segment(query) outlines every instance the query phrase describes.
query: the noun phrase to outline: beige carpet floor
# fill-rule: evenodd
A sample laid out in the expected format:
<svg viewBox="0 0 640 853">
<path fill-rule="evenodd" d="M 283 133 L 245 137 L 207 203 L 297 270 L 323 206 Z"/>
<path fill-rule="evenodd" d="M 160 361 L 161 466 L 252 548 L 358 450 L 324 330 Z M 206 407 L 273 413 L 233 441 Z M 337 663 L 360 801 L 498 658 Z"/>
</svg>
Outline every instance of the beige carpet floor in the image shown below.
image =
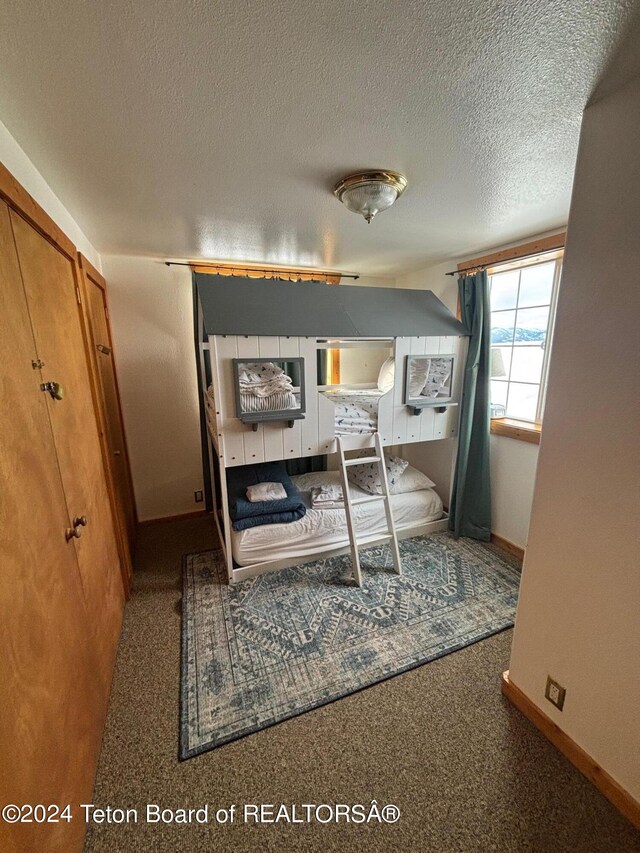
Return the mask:
<svg viewBox="0 0 640 853">
<path fill-rule="evenodd" d="M 264 853 L 409 851 L 419 853 L 548 853 L 640 853 L 640 834 L 500 694 L 500 674 L 508 667 L 511 630 L 361 692 L 185 762 L 177 761 L 180 658 L 180 582 L 182 554 L 216 547 L 211 521 L 199 518 L 141 528 L 133 595 L 127 607 L 93 802 L 100 806 L 144 808 L 147 802 L 175 809 L 209 804 L 213 808 L 246 803 L 395 803 L 402 812 L 398 822 L 391 825 L 298 825 L 166 826 L 139 824 L 92 826 L 87 836 L 86 851 L 211 851 Z"/>
</svg>

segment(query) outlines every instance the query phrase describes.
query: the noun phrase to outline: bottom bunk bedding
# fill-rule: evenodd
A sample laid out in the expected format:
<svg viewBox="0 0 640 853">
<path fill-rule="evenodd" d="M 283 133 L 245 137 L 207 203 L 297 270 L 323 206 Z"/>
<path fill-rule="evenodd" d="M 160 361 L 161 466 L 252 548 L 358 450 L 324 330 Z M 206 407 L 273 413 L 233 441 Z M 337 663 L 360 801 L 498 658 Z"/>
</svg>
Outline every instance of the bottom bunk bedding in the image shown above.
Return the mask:
<svg viewBox="0 0 640 853">
<path fill-rule="evenodd" d="M 344 547 L 349 544 L 345 512 L 343 508 L 321 509 L 311 509 L 309 492 L 313 487 L 331 485 L 340 486 L 339 472 L 317 472 L 291 477 L 306 504 L 307 510 L 303 518 L 288 524 L 269 524 L 231 533 L 233 558 L 239 566 L 266 561 L 308 557 L 320 550 Z M 443 501 L 431 488 L 390 496 L 396 530 L 400 530 L 438 520 L 443 516 Z M 360 537 L 378 533 L 382 534 L 386 532 L 383 502 L 364 503 L 354 508 L 356 527 Z M 357 486 L 350 484 L 350 494 L 355 498 L 369 495 Z"/>
<path fill-rule="evenodd" d="M 234 530 L 239 531 L 258 526 L 290 523 L 303 517 L 306 511 L 306 504 L 286 471 L 284 460 L 230 468 L 227 475 L 227 483 L 229 499 L 229 512 Z M 285 499 L 250 501 L 247 495 L 247 488 L 262 483 L 281 484 L 284 488 L 286 495 Z"/>
<path fill-rule="evenodd" d="M 375 433 L 377 429 L 378 417 L 378 407 L 381 396 L 386 393 L 377 389 L 351 389 L 342 388 L 324 391 L 325 394 L 335 406 L 335 435 L 358 435 Z"/>
</svg>

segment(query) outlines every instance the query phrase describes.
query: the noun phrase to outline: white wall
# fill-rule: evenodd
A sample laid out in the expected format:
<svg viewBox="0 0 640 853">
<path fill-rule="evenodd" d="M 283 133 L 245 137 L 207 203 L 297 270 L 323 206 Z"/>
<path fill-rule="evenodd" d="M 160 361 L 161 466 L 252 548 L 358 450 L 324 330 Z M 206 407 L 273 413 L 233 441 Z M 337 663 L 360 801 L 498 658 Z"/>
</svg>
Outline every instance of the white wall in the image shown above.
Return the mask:
<svg viewBox="0 0 640 853">
<path fill-rule="evenodd" d="M 532 505 L 539 445 L 498 435 L 490 435 L 490 463 L 492 486 L 492 529 L 494 533 L 523 548 L 526 546 Z"/>
<path fill-rule="evenodd" d="M 640 516 L 640 371 L 638 366 L 640 302 L 640 177 L 638 141 L 640 137 L 640 80 L 639 76 L 621 90 L 588 108 L 584 116 L 569 224 L 562 286 L 560 290 L 544 427 L 510 668 L 511 680 L 625 789 L 640 801 L 640 550 L 638 520 Z M 567 689 L 563 713 L 543 699 L 547 673 Z"/>
<path fill-rule="evenodd" d="M 128 448 L 130 453 L 138 517 L 143 520 L 187 513 L 202 508 L 203 504 L 194 502 L 194 491 L 203 487 L 193 327 L 191 273 L 188 267 L 168 267 L 159 259 L 103 255 L 103 272 L 108 283 L 111 318 Z"/>
<path fill-rule="evenodd" d="M 456 314 L 457 308 L 457 276 L 447 276 L 446 273 L 456 268 L 458 261 L 454 260 L 448 260 L 442 263 L 427 266 L 396 276 L 396 287 L 411 289 L 427 289 L 432 291 L 449 309 L 452 313 Z"/>
<path fill-rule="evenodd" d="M 57 224 L 81 252 L 100 270 L 100 258 L 96 250 L 86 237 L 78 224 L 56 196 L 38 171 L 4 125 L 0 121 L 0 161 Z"/>
</svg>

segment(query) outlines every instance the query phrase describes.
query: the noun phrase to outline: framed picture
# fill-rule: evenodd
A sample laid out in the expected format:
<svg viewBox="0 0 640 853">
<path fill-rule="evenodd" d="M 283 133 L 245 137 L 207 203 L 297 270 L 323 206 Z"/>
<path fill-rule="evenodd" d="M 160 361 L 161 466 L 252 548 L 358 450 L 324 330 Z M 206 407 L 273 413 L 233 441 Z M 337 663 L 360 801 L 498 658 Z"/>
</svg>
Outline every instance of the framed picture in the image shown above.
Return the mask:
<svg viewBox="0 0 640 853">
<path fill-rule="evenodd" d="M 406 355 L 405 378 L 405 404 L 415 409 L 424 408 L 428 406 L 441 406 L 452 401 L 455 355 L 441 355 Z"/>
</svg>

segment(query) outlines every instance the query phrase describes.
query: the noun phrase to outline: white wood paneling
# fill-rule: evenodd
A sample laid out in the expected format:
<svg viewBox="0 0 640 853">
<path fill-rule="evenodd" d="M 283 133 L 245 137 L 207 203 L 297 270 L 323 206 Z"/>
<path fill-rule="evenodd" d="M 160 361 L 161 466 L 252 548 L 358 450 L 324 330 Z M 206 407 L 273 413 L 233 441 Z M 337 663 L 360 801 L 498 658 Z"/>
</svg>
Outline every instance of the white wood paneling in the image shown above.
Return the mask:
<svg viewBox="0 0 640 853">
<path fill-rule="evenodd" d="M 265 461 L 272 461 L 279 460 L 284 458 L 283 450 L 282 423 L 278 422 L 271 423 L 265 422 L 258 427 L 263 437 L 264 457 Z M 265 337 L 258 337 L 259 355 L 263 358 L 271 358 L 278 359 L 280 356 L 279 341 L 278 337 L 269 336 Z"/>
<path fill-rule="evenodd" d="M 215 338 L 209 336 L 208 341 L 209 352 L 208 350 L 211 375 L 211 385 L 213 392 L 213 396 L 207 393 L 208 389 L 203 390 L 208 421 L 212 436 L 212 440 L 215 444 L 217 456 L 220 458 L 223 450 L 222 443 L 222 435 L 223 431 L 222 418 L 219 402 L 221 391 L 220 378 L 217 371 L 217 362 Z"/>
<path fill-rule="evenodd" d="M 420 436 L 421 430 L 421 416 L 417 416 L 410 414 L 407 423 L 406 443 L 413 443 L 421 440 Z M 409 355 L 424 355 L 426 352 L 427 343 L 430 339 L 425 336 L 410 338 Z M 396 381 L 401 383 L 402 396 L 404 400 L 406 379 L 407 361 L 405 356 L 401 365 L 397 368 L 399 372 L 396 377 Z"/>
<path fill-rule="evenodd" d="M 393 354 L 395 363 L 394 372 L 394 387 L 380 398 L 378 402 L 378 430 L 384 445 L 392 445 L 395 443 L 393 439 L 393 423 L 395 400 L 395 393 L 398 381 L 403 382 L 402 375 L 404 367 L 404 362 L 398 353 L 398 340 L 393 340 Z"/>
<path fill-rule="evenodd" d="M 415 355 L 424 355 L 427 351 L 427 342 L 431 340 L 430 338 L 426 337 L 418 337 L 410 339 L 410 354 Z M 404 375 L 403 378 L 404 381 Z"/>
<path fill-rule="evenodd" d="M 419 441 L 421 440 L 421 415 L 416 416 L 409 412 L 409 417 L 407 425 L 406 442 L 409 443 Z"/>
<path fill-rule="evenodd" d="M 243 424 L 236 416 L 233 378 L 232 359 L 237 357 L 237 340 L 235 336 L 215 336 L 214 340 L 215 352 L 215 369 L 218 379 L 217 386 L 221 391 L 216 396 L 219 407 L 223 435 L 222 450 L 225 465 L 232 466 L 244 464 Z"/>
<path fill-rule="evenodd" d="M 209 395 L 205 394 L 205 414 L 208 431 L 215 448 L 216 456 L 220 457 L 221 453 L 221 429 L 218 425 L 214 405 L 211 401 Z"/>
<path fill-rule="evenodd" d="M 305 418 L 301 422 L 301 456 L 308 456 L 320 454 L 318 436 L 319 423 L 318 410 L 317 371 L 317 353 L 316 340 L 312 338 L 299 338 L 299 353 L 304 359 L 305 393 Z"/>
<path fill-rule="evenodd" d="M 406 435 L 402 443 L 424 442 L 457 435 L 457 407 L 449 407 L 445 413 L 437 413 L 432 407 L 425 407 L 419 416 L 408 415 Z M 452 336 L 414 338 L 410 339 L 409 355 L 459 354 L 459 338 Z M 459 364 L 455 364 L 454 397 L 458 400 L 459 388 Z M 404 399 L 404 387 L 406 364 L 406 359 L 403 358 L 402 373 L 402 399 Z M 397 400 L 398 388 L 396 383 L 395 395 Z"/>
<path fill-rule="evenodd" d="M 293 427 L 288 428 L 285 422 L 280 422 L 283 436 L 283 449 L 284 459 L 293 459 L 301 457 L 301 429 L 302 421 L 299 419 L 293 421 Z M 280 358 L 293 357 L 298 357 L 300 353 L 299 346 L 300 337 L 279 337 Z"/>
<path fill-rule="evenodd" d="M 458 338 L 453 336 L 443 336 L 439 338 L 439 348 L 438 352 L 441 354 L 450 354 L 455 353 L 457 348 Z"/>
<path fill-rule="evenodd" d="M 317 390 L 317 342 L 314 338 L 294 337 L 217 336 L 210 340 L 218 415 L 217 432 L 222 434 L 220 451 L 227 466 L 294 458 L 335 452 L 335 408 L 333 403 Z M 232 358 L 251 358 L 279 359 L 302 357 L 304 362 L 306 412 L 304 419 L 295 420 L 292 428 L 287 427 L 285 421 L 260 423 L 256 432 L 236 418 L 235 389 L 233 383 Z M 459 339 L 452 337 L 397 338 L 394 342 L 396 373 L 394 388 L 378 400 L 378 430 L 385 446 L 436 440 L 457 435 L 458 407 L 448 407 L 445 413 L 437 413 L 433 407 L 427 407 L 417 416 L 412 415 L 404 402 L 406 359 L 407 355 L 457 354 L 456 379 L 461 375 Z M 454 396 L 459 399 L 460 385 L 458 381 Z"/>
<path fill-rule="evenodd" d="M 447 437 L 448 436 L 447 427 L 448 425 L 449 409 L 447 409 L 443 412 L 438 412 L 433 410 L 434 417 L 433 438 L 435 440 Z"/>
<path fill-rule="evenodd" d="M 460 406 L 452 406 L 447 411 L 447 416 L 446 437 L 455 437 L 458 433 L 458 429 Z"/>
<path fill-rule="evenodd" d="M 420 420 L 420 441 L 429 441 L 434 439 L 435 414 L 432 407 L 427 407 L 415 418 Z"/>
<path fill-rule="evenodd" d="M 380 397 L 378 404 L 378 430 L 381 436 L 384 445 L 394 445 L 393 434 L 394 398 L 394 389 L 392 389 Z"/>
<path fill-rule="evenodd" d="M 397 338 L 395 344 L 395 364 L 400 368 L 395 378 L 393 392 L 393 416 L 391 444 L 402 444 L 407 441 L 410 413 L 404 402 L 404 371 L 407 357 L 411 351 L 415 339 L 409 338 Z"/>
<path fill-rule="evenodd" d="M 257 431 L 253 431 L 249 425 L 243 424 L 243 440 L 245 464 L 261 462 L 265 461 L 263 430 L 259 427 Z M 237 343 L 238 358 L 245 358 L 250 361 L 253 358 L 259 357 L 259 345 L 257 336 L 238 336 Z"/>
</svg>

